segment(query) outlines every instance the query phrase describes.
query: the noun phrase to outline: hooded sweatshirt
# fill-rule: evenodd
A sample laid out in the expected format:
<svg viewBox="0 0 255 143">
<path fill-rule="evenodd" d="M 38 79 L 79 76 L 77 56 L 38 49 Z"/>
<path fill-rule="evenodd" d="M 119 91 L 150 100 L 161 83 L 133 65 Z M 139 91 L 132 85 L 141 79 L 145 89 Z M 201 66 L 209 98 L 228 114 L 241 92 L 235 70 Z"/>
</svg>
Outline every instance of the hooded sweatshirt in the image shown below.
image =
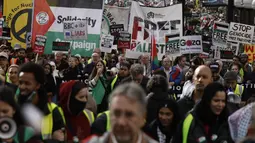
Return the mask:
<svg viewBox="0 0 255 143">
<path fill-rule="evenodd" d="M 180 119 L 179 113 L 178 110 L 178 106 L 176 102 L 177 101 L 171 100 L 166 100 L 160 104 L 158 109 L 157 112 L 157 116 L 155 120 L 151 122 L 148 128 L 148 130 L 147 134 L 152 137 L 160 143 L 169 143 L 172 137 L 176 131 L 178 123 L 179 123 Z M 173 117 L 171 122 L 169 126 L 167 127 L 163 126 L 159 118 L 159 112 L 161 108 L 165 108 L 164 107 L 169 109 L 173 114 Z"/>
<path fill-rule="evenodd" d="M 63 83 L 60 88 L 60 106 L 62 107 L 64 114 L 66 122 L 66 128 L 67 138 L 68 142 L 73 142 L 73 138 L 76 137 L 80 140 L 84 139 L 90 135 L 91 130 L 89 121 L 83 111 L 85 109 L 86 103 L 84 102 L 78 101 L 75 97 L 79 92 L 81 89 L 86 88 L 85 84 L 82 83 L 78 81 L 68 81 L 70 82 Z"/>
</svg>

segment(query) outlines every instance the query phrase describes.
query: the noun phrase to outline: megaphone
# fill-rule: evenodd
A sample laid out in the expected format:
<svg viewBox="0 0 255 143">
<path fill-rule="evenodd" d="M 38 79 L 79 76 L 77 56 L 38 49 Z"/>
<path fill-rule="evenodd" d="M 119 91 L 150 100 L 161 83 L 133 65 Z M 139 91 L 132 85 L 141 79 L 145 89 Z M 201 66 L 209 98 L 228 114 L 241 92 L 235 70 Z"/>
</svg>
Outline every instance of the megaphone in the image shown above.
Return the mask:
<svg viewBox="0 0 255 143">
<path fill-rule="evenodd" d="M 6 117 L 2 118 L 0 118 L 0 139 L 8 139 L 12 138 L 15 134 L 17 130 L 17 126 L 14 120 L 10 118 Z"/>
</svg>

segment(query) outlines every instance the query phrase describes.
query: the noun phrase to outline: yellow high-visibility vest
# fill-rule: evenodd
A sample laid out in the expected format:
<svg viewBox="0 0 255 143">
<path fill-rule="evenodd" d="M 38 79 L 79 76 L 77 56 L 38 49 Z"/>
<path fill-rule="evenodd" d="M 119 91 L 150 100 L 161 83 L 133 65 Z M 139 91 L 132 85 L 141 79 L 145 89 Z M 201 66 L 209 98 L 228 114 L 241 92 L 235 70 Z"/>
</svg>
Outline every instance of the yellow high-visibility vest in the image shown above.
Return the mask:
<svg viewBox="0 0 255 143">
<path fill-rule="evenodd" d="M 189 132 L 190 126 L 193 120 L 193 118 L 192 114 L 189 114 L 185 119 L 183 123 L 182 132 L 182 143 L 187 143 L 188 136 Z"/>
<path fill-rule="evenodd" d="M 239 95 L 237 96 L 242 96 L 242 94 L 244 90 L 244 86 L 237 84 L 235 89 L 234 94 Z"/>
<path fill-rule="evenodd" d="M 50 112 L 48 115 L 44 116 L 42 123 L 42 127 L 41 131 L 42 137 L 43 140 L 48 139 L 52 139 L 53 120 L 53 114 L 52 114 L 54 109 L 58 107 L 58 109 L 63 119 L 65 125 L 66 123 L 64 116 L 63 110 L 55 104 L 53 103 L 48 103 L 48 108 Z M 93 112 L 90 111 L 86 109 L 84 109 L 83 112 L 89 121 L 89 122 L 91 126 L 94 121 L 95 120 Z"/>
<path fill-rule="evenodd" d="M 52 103 L 48 103 L 47 105 L 50 113 L 48 115 L 44 116 L 42 121 L 41 128 L 42 126 L 41 131 L 42 139 L 44 140 L 48 139 L 52 139 L 52 135 L 53 123 L 53 110 L 58 107 L 56 104 Z"/>
<path fill-rule="evenodd" d="M 110 111 L 109 110 L 104 112 L 103 112 L 99 114 L 98 114 L 97 118 L 104 114 L 106 114 L 106 131 L 109 131 L 111 129 L 110 120 Z"/>
<path fill-rule="evenodd" d="M 118 78 L 118 76 L 117 74 L 111 83 L 111 90 L 113 90 L 115 84 Z"/>
</svg>

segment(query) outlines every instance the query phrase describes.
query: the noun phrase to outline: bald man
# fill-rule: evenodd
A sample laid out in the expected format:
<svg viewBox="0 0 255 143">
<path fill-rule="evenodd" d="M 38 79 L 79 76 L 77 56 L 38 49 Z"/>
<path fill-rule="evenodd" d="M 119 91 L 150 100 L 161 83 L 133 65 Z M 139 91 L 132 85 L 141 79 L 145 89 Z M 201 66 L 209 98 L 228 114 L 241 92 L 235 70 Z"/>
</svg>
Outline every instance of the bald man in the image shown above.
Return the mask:
<svg viewBox="0 0 255 143">
<path fill-rule="evenodd" d="M 198 101 L 202 98 L 204 89 L 208 84 L 213 82 L 212 72 L 211 71 L 209 67 L 205 65 L 200 65 L 195 71 L 193 77 L 193 82 L 195 86 L 196 87 L 192 90 L 194 91 L 186 92 L 189 94 L 185 95 L 184 96 L 184 97 L 178 101 L 178 105 L 180 110 L 180 113 L 181 117 L 185 117 L 186 113 L 191 110 Z"/>
</svg>

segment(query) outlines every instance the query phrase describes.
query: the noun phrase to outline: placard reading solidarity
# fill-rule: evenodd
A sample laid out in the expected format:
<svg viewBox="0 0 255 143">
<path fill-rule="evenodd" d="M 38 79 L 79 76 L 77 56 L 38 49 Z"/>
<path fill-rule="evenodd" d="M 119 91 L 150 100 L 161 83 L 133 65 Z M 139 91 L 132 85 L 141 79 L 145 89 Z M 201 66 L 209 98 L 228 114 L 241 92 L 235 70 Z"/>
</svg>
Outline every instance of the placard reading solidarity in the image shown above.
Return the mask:
<svg viewBox="0 0 255 143">
<path fill-rule="evenodd" d="M 202 48 L 202 37 L 200 36 L 183 36 L 185 37 L 181 37 L 180 42 L 180 50 L 181 54 L 185 54 L 198 53 L 202 53 L 203 49 Z"/>
<path fill-rule="evenodd" d="M 228 38 L 227 36 L 228 41 L 243 43 L 251 44 L 252 42 L 253 37 L 254 33 L 254 26 L 243 24 L 231 22 L 230 25 L 230 27 L 228 33 Z"/>
</svg>

